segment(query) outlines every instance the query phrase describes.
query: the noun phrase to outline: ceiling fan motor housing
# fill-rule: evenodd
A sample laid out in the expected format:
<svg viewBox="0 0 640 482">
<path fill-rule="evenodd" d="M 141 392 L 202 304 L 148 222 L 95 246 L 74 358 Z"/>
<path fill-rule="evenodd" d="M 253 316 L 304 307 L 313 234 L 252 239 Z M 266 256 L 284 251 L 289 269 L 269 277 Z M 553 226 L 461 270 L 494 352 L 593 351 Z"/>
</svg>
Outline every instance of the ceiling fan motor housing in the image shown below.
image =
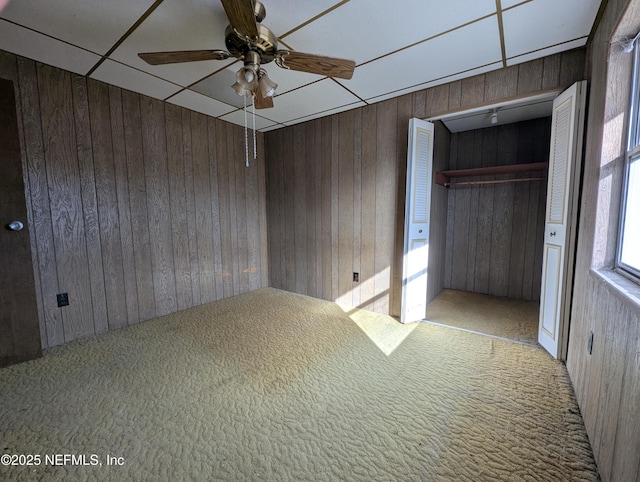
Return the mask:
<svg viewBox="0 0 640 482">
<path fill-rule="evenodd" d="M 271 62 L 277 53 L 278 45 L 276 36 L 265 26 L 257 24 L 259 35 L 257 39 L 248 39 L 241 35 L 230 25 L 225 29 L 225 44 L 229 52 L 234 56 L 242 59 L 248 51 L 256 51 L 260 56 L 262 65 Z"/>
</svg>

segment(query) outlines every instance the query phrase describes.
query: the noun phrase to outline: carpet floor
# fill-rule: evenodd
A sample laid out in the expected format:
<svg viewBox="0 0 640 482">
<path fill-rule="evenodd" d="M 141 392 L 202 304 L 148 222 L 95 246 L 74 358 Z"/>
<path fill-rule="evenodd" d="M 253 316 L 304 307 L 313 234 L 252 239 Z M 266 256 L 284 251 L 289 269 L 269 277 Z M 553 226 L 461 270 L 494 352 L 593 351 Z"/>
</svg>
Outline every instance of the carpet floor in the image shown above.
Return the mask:
<svg viewBox="0 0 640 482">
<path fill-rule="evenodd" d="M 526 343 L 537 345 L 538 334 L 539 302 L 535 301 L 529 301 L 449 289 L 444 289 L 428 305 L 427 320 L 435 323 Z"/>
<path fill-rule="evenodd" d="M 0 466 L 0 480 L 95 480 L 172 481 L 193 480 L 256 481 L 598 481 L 598 473 L 565 367 L 541 349 L 423 323 L 404 326 L 386 317 L 272 289 L 262 290 L 176 313 L 91 339 L 77 341 L 48 351 L 44 358 L 0 370 L 0 452 L 19 463 L 29 461 L 17 455 L 40 455 L 40 464 Z"/>
</svg>

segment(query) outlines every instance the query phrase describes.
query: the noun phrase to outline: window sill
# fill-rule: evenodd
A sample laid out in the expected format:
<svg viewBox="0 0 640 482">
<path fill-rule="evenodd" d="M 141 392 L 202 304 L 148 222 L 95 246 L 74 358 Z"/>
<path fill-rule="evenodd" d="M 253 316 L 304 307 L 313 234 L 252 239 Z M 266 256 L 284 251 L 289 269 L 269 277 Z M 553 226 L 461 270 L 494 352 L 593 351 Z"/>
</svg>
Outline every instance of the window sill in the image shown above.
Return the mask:
<svg viewBox="0 0 640 482">
<path fill-rule="evenodd" d="M 593 269 L 592 271 L 609 292 L 619 299 L 633 311 L 640 312 L 640 285 L 619 273 L 613 270 L 601 269 Z"/>
</svg>

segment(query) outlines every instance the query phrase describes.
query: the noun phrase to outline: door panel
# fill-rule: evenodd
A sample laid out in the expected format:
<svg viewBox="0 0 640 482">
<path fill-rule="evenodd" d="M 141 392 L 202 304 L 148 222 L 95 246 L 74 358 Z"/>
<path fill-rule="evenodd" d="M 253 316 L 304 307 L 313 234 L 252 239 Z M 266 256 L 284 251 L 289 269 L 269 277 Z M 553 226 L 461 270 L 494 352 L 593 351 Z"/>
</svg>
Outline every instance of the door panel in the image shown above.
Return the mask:
<svg viewBox="0 0 640 482">
<path fill-rule="evenodd" d="M 577 198 L 580 173 L 586 82 L 582 81 L 573 85 L 554 100 L 553 108 L 546 215 L 538 341 L 553 356 L 562 360 L 566 358 L 567 337 L 569 325 L 575 244 L 577 223 Z"/>
<path fill-rule="evenodd" d="M 20 150 L 13 84 L 10 80 L 0 79 L 0 261 L 2 268 L 0 272 L 0 367 L 36 358 L 42 355 L 35 289 L 30 248 Z M 8 226 L 15 221 L 22 223 L 24 227 L 18 230 L 13 230 Z"/>
<path fill-rule="evenodd" d="M 431 198 L 434 124 L 417 119 L 410 119 L 409 126 L 409 136 L 407 168 L 405 219 L 405 229 L 402 294 L 401 322 L 406 323 L 424 319 L 426 315 L 428 271 L 429 239 L 429 221 L 431 205 Z"/>
</svg>

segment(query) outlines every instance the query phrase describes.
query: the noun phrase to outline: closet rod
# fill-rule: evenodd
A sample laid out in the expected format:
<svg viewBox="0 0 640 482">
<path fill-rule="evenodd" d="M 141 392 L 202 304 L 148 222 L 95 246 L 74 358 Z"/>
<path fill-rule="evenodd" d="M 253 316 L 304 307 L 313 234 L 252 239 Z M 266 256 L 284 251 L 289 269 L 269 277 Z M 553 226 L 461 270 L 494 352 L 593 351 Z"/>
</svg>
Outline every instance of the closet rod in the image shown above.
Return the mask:
<svg viewBox="0 0 640 482">
<path fill-rule="evenodd" d="M 444 187 L 453 187 L 459 185 L 474 185 L 493 184 L 497 184 L 514 182 L 537 181 L 547 180 L 543 177 L 534 177 L 532 178 L 524 178 L 504 179 L 496 180 L 474 181 L 467 181 L 451 183 L 446 183 Z"/>
</svg>

